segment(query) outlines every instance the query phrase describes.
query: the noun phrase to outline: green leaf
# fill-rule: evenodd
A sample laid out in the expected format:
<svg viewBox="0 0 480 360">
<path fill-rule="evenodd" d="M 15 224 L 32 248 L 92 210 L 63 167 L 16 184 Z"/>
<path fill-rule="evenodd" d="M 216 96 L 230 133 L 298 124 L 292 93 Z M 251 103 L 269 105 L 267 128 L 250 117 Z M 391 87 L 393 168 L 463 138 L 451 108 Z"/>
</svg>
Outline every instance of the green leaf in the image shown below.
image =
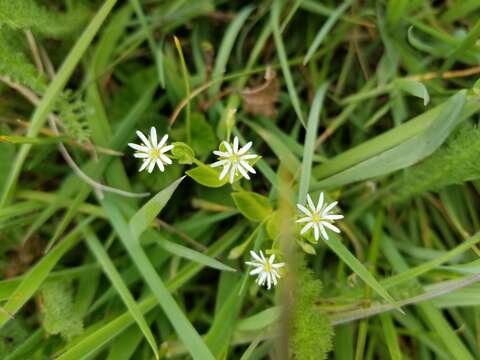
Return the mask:
<svg viewBox="0 0 480 360">
<path fill-rule="evenodd" d="M 204 115 L 200 113 L 192 113 L 191 118 L 192 146 L 194 150 L 200 157 L 204 156 L 208 156 L 216 147 L 218 142 L 217 138 L 211 125 L 206 120 Z"/>
<path fill-rule="evenodd" d="M 59 280 L 47 282 L 41 287 L 43 320 L 42 324 L 47 333 L 52 334 L 60 334 L 69 341 L 74 336 L 80 335 L 83 331 L 83 324 L 80 315 L 74 310 L 73 289 L 70 283 L 64 280 Z"/>
<path fill-rule="evenodd" d="M 158 274 L 141 246 L 138 238 L 132 233 L 131 228 L 123 218 L 110 196 L 106 196 L 102 201 L 102 205 L 106 212 L 108 217 L 121 241 L 127 250 L 133 262 L 154 295 L 156 300 L 163 310 L 179 337 L 185 345 L 194 359 L 205 360 L 215 359 L 196 330 L 182 311 Z M 153 205 L 154 209 L 163 208 L 166 196 L 170 191 L 160 193 L 165 196 L 160 199 L 161 208 L 157 205 Z M 138 222 L 142 225 L 146 222 Z M 151 212 L 147 215 L 152 216 Z M 137 232 L 140 227 L 136 228 Z"/>
<path fill-rule="evenodd" d="M 138 325 L 152 349 L 156 357 L 158 358 L 158 347 L 154 337 L 146 321 L 135 300 L 112 261 L 96 236 L 92 231 L 92 230 L 87 227 L 84 231 L 87 244 L 89 248 L 93 253 L 100 264 L 103 270 L 122 299 L 125 305 Z"/>
<path fill-rule="evenodd" d="M 247 218 L 253 221 L 263 221 L 274 211 L 267 197 L 261 195 L 254 192 L 246 191 L 241 191 L 232 193 L 232 197 L 236 206 L 243 215 Z"/>
<path fill-rule="evenodd" d="M 203 164 L 187 171 L 186 174 L 198 183 L 204 186 L 213 188 L 217 188 L 221 187 L 226 184 L 228 180 L 227 177 L 221 180 L 219 179 L 220 171 L 222 171 L 217 168 L 213 168 L 207 165 Z"/>
<path fill-rule="evenodd" d="M 358 276 L 379 295 L 388 302 L 396 307 L 399 311 L 403 312 L 397 305 L 395 301 L 387 291 L 374 277 L 358 259 L 338 240 L 334 237 L 332 237 L 325 242 L 336 255 Z"/>
<path fill-rule="evenodd" d="M 416 97 L 422 98 L 423 100 L 424 106 L 428 105 L 430 99 L 428 91 L 426 87 L 420 82 L 416 80 L 408 79 L 397 79 L 393 82 L 397 89 L 401 90 Z"/>
<path fill-rule="evenodd" d="M 193 163 L 195 159 L 195 153 L 192 148 L 185 143 L 181 142 L 175 142 L 171 144 L 175 147 L 171 150 L 171 156 L 174 160 L 175 158 L 179 164 L 188 164 L 188 165 Z"/>
<path fill-rule="evenodd" d="M 182 177 L 161 191 L 151 199 L 139 210 L 134 214 L 129 223 L 130 228 L 133 236 L 137 238 L 148 228 L 164 207 L 171 197 L 178 186 L 183 181 L 184 177 Z"/>
<path fill-rule="evenodd" d="M 317 177 L 328 174 L 338 169 L 343 169 L 338 173 L 326 178 L 314 185 L 312 189 L 318 189 L 335 186 L 339 186 L 353 182 L 388 174 L 395 171 L 412 165 L 433 153 L 444 141 L 458 123 L 467 118 L 462 113 L 466 97 L 466 91 L 460 91 L 443 104 L 425 113 L 413 120 L 341 154 L 328 162 L 319 166 L 315 172 Z"/>
<path fill-rule="evenodd" d="M 157 243 L 165 250 L 175 255 L 204 265 L 222 271 L 231 271 L 235 273 L 236 269 L 224 264 L 217 260 L 204 254 L 189 248 L 173 242 L 169 241 L 158 235 L 157 234 L 156 239 Z"/>
</svg>

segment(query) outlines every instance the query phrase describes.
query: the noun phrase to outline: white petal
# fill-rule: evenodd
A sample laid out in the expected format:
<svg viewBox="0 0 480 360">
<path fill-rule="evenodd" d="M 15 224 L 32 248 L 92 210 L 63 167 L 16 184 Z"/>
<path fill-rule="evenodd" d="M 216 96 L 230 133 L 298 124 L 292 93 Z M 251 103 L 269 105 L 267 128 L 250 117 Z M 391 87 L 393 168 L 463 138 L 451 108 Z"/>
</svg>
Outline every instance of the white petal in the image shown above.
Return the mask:
<svg viewBox="0 0 480 360">
<path fill-rule="evenodd" d="M 157 146 L 157 133 L 155 127 L 151 127 L 150 132 L 150 142 L 151 140 L 152 147 L 156 148 Z"/>
<path fill-rule="evenodd" d="M 262 267 L 258 267 L 254 269 L 249 272 L 249 275 L 255 275 L 259 274 L 262 270 Z"/>
<path fill-rule="evenodd" d="M 262 267 L 265 265 L 260 262 L 256 261 L 246 261 L 245 264 L 247 264 L 249 266 L 258 267 Z"/>
<path fill-rule="evenodd" d="M 224 167 L 221 173 L 220 174 L 219 179 L 221 180 L 225 177 L 229 170 L 231 166 L 231 162 L 227 162 Z"/>
<path fill-rule="evenodd" d="M 271 279 L 271 275 L 269 274 L 267 274 L 267 289 L 270 290 L 271 286 L 271 281 L 272 283 Z"/>
<path fill-rule="evenodd" d="M 274 258 L 275 260 L 275 254 L 273 254 L 269 257 L 268 262 L 271 264 L 273 264 Z"/>
<path fill-rule="evenodd" d="M 232 153 L 232 149 L 231 146 L 228 142 L 224 141 L 223 142 L 223 143 L 229 155 L 233 154 Z"/>
<path fill-rule="evenodd" d="M 158 160 L 157 158 L 156 163 L 159 168 L 161 172 L 164 172 L 165 168 L 163 163 L 159 158 Z"/>
<path fill-rule="evenodd" d="M 171 150 L 172 148 L 173 150 L 174 145 L 167 145 L 169 146 L 165 146 L 160 149 L 160 153 L 162 153 L 162 154 Z"/>
<path fill-rule="evenodd" d="M 146 158 L 139 169 L 139 173 L 140 172 L 146 169 L 150 162 L 151 162 L 150 158 L 147 159 Z"/>
<path fill-rule="evenodd" d="M 128 147 L 129 146 L 134 149 L 141 152 L 147 152 L 147 154 L 150 150 L 151 149 L 146 146 L 140 145 L 133 143 L 128 143 Z"/>
<path fill-rule="evenodd" d="M 322 215 L 326 214 L 338 204 L 338 201 L 335 201 L 330 204 L 322 211 Z"/>
<path fill-rule="evenodd" d="M 158 146 L 158 148 L 162 147 L 166 142 L 167 141 L 169 136 L 168 135 L 167 133 L 166 135 L 164 135 L 160 141 L 157 146 Z"/>
<path fill-rule="evenodd" d="M 235 136 L 233 142 L 233 151 L 234 153 L 238 153 L 239 140 L 237 136 Z"/>
<path fill-rule="evenodd" d="M 240 160 L 240 164 L 248 171 L 254 174 L 256 174 L 256 172 L 254 168 L 247 162 L 243 160 Z"/>
<path fill-rule="evenodd" d="M 156 163 L 155 161 L 151 161 L 148 168 L 148 172 L 151 173 L 152 173 L 152 172 L 154 169 Z"/>
<path fill-rule="evenodd" d="M 307 194 L 307 197 L 306 195 L 308 205 L 312 211 L 315 211 L 315 206 L 309 194 Z"/>
<path fill-rule="evenodd" d="M 259 156 L 255 154 L 246 154 L 241 156 L 242 160 L 246 160 L 253 159 Z"/>
<path fill-rule="evenodd" d="M 324 193 L 322 192 L 321 191 L 317 205 L 316 211 L 318 212 L 322 209 L 324 202 Z"/>
<path fill-rule="evenodd" d="M 324 237 L 325 240 L 329 240 L 329 238 L 327 232 L 326 232 L 324 227 L 323 224 L 324 224 L 323 221 L 320 225 L 320 229 L 323 237 Z"/>
<path fill-rule="evenodd" d="M 325 214 L 327 215 L 323 215 L 322 218 L 330 220 L 339 220 L 344 218 L 344 216 L 340 214 Z"/>
<path fill-rule="evenodd" d="M 277 269 L 282 267 L 286 264 L 282 262 L 283 263 L 272 264 L 272 267 Z"/>
<path fill-rule="evenodd" d="M 149 147 L 150 149 L 151 147 L 151 145 L 149 141 L 145 135 L 141 132 L 137 130 L 136 132 L 137 136 L 141 139 L 145 146 Z"/>
<path fill-rule="evenodd" d="M 224 165 L 227 161 L 228 163 L 228 160 L 220 160 L 215 162 L 211 164 L 210 163 L 210 167 L 216 167 Z"/>
<path fill-rule="evenodd" d="M 309 216 L 310 217 L 305 217 L 297 220 L 296 222 L 298 223 L 302 223 L 311 221 L 311 217 Z"/>
<path fill-rule="evenodd" d="M 229 181 L 232 185 L 233 184 L 236 172 L 236 168 L 237 166 L 236 164 L 232 164 L 230 171 Z"/>
<path fill-rule="evenodd" d="M 257 280 L 257 283 L 262 286 L 265 282 L 265 281 L 267 274 L 264 272 L 262 272 L 259 276 Z"/>
<path fill-rule="evenodd" d="M 143 159 L 148 158 L 150 158 L 150 155 L 148 153 L 140 152 L 136 152 L 138 153 L 134 153 L 134 157 L 137 158 Z"/>
<path fill-rule="evenodd" d="M 266 263 L 267 261 L 262 251 L 260 249 L 260 256 L 262 260 L 263 263 Z"/>
<path fill-rule="evenodd" d="M 334 225 L 327 222 L 322 222 L 321 224 L 324 226 L 337 233 L 340 233 L 341 232 L 339 228 L 335 226 Z"/>
<path fill-rule="evenodd" d="M 300 210 L 308 216 L 312 216 L 312 213 L 306 208 L 302 205 L 301 204 L 297 204 L 298 209 Z"/>
<path fill-rule="evenodd" d="M 242 155 L 246 153 L 251 147 L 254 144 L 251 141 L 249 142 L 245 145 L 239 149 L 238 154 L 238 155 Z"/>
<path fill-rule="evenodd" d="M 309 223 L 303 227 L 300 233 L 302 235 L 306 233 L 309 229 L 313 227 L 315 223 L 311 222 Z"/>
<path fill-rule="evenodd" d="M 214 153 L 214 154 L 220 157 L 230 157 L 231 153 L 230 155 L 229 153 L 216 150 L 212 152 Z"/>
<path fill-rule="evenodd" d="M 262 259 L 252 250 L 251 249 L 250 254 L 252 257 L 253 258 L 258 261 L 261 262 L 262 262 Z"/>
<path fill-rule="evenodd" d="M 167 164 L 172 164 L 172 160 L 167 156 L 163 154 L 161 154 L 160 157 L 161 160 Z"/>
<path fill-rule="evenodd" d="M 237 168 L 242 175 L 244 177 L 249 180 L 250 180 L 250 177 L 247 172 L 241 165 L 237 165 Z"/>
<path fill-rule="evenodd" d="M 314 226 L 314 236 L 316 241 L 318 241 L 319 237 L 319 228 L 318 224 L 315 223 Z"/>
</svg>

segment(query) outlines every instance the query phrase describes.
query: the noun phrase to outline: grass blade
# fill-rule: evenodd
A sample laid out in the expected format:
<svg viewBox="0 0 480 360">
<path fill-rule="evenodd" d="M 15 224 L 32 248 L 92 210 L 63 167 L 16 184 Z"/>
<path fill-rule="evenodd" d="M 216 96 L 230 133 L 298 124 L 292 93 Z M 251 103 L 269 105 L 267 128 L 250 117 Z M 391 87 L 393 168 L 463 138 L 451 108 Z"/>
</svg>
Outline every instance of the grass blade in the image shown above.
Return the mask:
<svg viewBox="0 0 480 360">
<path fill-rule="evenodd" d="M 300 179 L 298 201 L 304 204 L 309 187 L 311 174 L 313 157 L 315 150 L 315 144 L 319 121 L 325 94 L 328 88 L 328 82 L 319 87 L 315 95 L 309 115 L 307 125 L 304 149 L 302 167 L 302 173 Z"/>
<path fill-rule="evenodd" d="M 151 199 L 139 210 L 134 214 L 129 223 L 130 229 L 132 234 L 135 238 L 139 238 L 142 233 L 146 230 L 158 215 L 169 200 L 173 193 L 181 182 L 183 181 L 184 177 L 181 177 L 174 182 L 170 185 L 161 191 Z"/>
<path fill-rule="evenodd" d="M 112 199 L 108 196 L 101 202 L 114 228 L 128 252 L 134 263 L 153 293 L 157 301 L 161 306 L 170 322 L 176 331 L 179 337 L 188 349 L 192 357 L 196 359 L 202 360 L 215 359 L 198 333 L 189 321 L 178 305 L 151 263 L 139 243 L 139 239 L 132 234 L 131 229 L 123 218 Z M 168 188 L 167 192 L 160 192 L 159 203 L 153 203 L 146 216 L 151 217 L 156 208 L 161 210 L 166 202 L 166 194 L 172 194 L 174 189 Z M 145 224 L 145 221 L 138 221 L 139 224 Z M 137 235 L 140 227 L 137 227 Z"/>
<path fill-rule="evenodd" d="M 157 344 L 153 335 L 142 313 L 138 307 L 136 302 L 132 295 L 128 289 L 107 253 L 96 236 L 90 228 L 86 227 L 83 231 L 84 232 L 86 241 L 89 248 L 93 253 L 100 264 L 103 270 L 108 277 L 128 309 L 150 345 L 157 359 L 159 357 Z"/>
</svg>

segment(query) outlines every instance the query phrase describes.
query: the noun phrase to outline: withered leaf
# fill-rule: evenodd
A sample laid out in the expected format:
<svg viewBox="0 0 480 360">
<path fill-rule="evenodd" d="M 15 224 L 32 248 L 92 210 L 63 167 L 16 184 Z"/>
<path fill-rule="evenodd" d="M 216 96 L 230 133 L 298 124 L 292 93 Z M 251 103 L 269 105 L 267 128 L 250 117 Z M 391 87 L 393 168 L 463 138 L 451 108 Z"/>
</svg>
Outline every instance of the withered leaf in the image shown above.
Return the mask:
<svg viewBox="0 0 480 360">
<path fill-rule="evenodd" d="M 265 81 L 263 84 L 253 88 L 247 88 L 240 93 L 243 99 L 244 106 L 244 110 L 248 113 L 256 115 L 258 114 L 266 116 L 271 118 L 275 118 L 277 110 L 276 105 L 278 99 L 279 89 L 279 83 L 275 71 L 270 67 L 268 66 L 264 77 Z"/>
</svg>

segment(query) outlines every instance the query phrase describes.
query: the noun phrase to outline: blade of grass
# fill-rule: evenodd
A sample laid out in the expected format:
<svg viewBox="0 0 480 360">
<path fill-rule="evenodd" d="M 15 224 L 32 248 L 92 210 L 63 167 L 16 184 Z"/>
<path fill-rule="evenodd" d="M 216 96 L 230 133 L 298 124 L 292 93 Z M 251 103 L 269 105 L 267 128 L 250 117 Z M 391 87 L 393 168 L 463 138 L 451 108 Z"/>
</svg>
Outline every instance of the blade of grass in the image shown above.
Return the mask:
<svg viewBox="0 0 480 360">
<path fill-rule="evenodd" d="M 204 254 L 181 245 L 167 240 L 158 234 L 156 234 L 156 240 L 157 244 L 165 250 L 172 254 L 198 263 L 221 271 L 231 271 L 235 273 L 236 269 L 224 264 L 219 261 Z"/>
<path fill-rule="evenodd" d="M 142 313 L 139 309 L 135 300 L 114 265 L 109 256 L 94 233 L 89 227 L 85 227 L 83 230 L 87 244 L 90 249 L 102 267 L 103 270 L 108 277 L 128 309 L 150 345 L 157 359 L 159 358 L 158 347 L 154 337 Z"/>
<path fill-rule="evenodd" d="M 139 238 L 144 231 L 148 228 L 164 207 L 171 197 L 176 189 L 186 176 L 183 176 L 161 191 L 151 199 L 139 210 L 134 214 L 130 220 L 129 225 L 132 234 L 135 238 Z"/>
<path fill-rule="evenodd" d="M 151 263 L 140 244 L 138 238 L 134 236 L 129 226 L 122 216 L 117 207 L 110 196 L 106 196 L 101 202 L 115 230 L 136 266 L 153 293 L 157 301 L 161 306 L 170 322 L 176 331 L 179 337 L 188 349 L 191 355 L 195 359 L 215 359 L 198 333 L 189 321 L 178 305 Z M 161 192 L 156 197 L 161 200 L 161 204 L 160 211 L 165 204 L 169 197 L 165 200 L 166 193 Z M 157 209 L 160 207 L 155 204 L 153 208 Z M 149 217 L 153 212 L 149 209 Z M 137 235 L 140 228 L 136 227 Z M 168 190 L 171 196 L 173 191 Z M 146 222 L 138 222 L 144 224 Z"/>
<path fill-rule="evenodd" d="M 305 56 L 303 61 L 303 65 L 306 65 L 322 43 L 332 28 L 338 20 L 346 11 L 350 6 L 353 0 L 346 0 L 342 5 L 337 7 L 335 11 L 329 16 L 327 21 L 323 25 L 315 37 Z"/>
<path fill-rule="evenodd" d="M 292 105 L 298 118 L 304 127 L 306 126 L 302 110 L 301 109 L 299 97 L 295 87 L 290 69 L 288 63 L 288 59 L 283 41 L 281 35 L 279 22 L 280 14 L 280 8 L 281 4 L 280 0 L 275 0 L 272 6 L 270 20 L 272 24 L 272 29 L 275 43 L 279 60 L 289 95 L 290 95 Z"/>
<path fill-rule="evenodd" d="M 328 88 L 328 82 L 319 87 L 315 95 L 309 115 L 306 132 L 304 149 L 302 167 L 302 172 L 300 179 L 298 199 L 299 203 L 304 203 L 309 189 L 310 183 L 313 156 L 315 152 L 315 143 L 318 129 L 319 121 L 326 92 Z"/>
</svg>

